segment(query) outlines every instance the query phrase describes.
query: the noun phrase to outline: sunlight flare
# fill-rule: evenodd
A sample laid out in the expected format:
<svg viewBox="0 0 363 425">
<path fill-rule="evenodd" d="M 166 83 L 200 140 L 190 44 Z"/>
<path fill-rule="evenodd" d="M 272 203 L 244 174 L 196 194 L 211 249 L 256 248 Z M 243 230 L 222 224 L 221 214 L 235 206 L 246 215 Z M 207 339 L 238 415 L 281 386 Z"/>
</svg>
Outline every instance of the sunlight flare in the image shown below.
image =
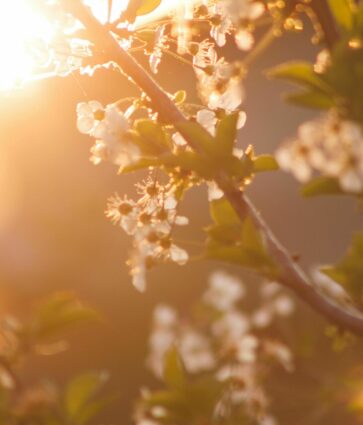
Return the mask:
<svg viewBox="0 0 363 425">
<path fill-rule="evenodd" d="M 36 8 L 34 0 L 11 0 L 2 8 L 0 16 L 0 52 L 2 60 L 0 70 L 0 91 L 7 91 L 15 88 L 27 81 L 46 77 L 50 75 L 65 75 L 78 67 L 84 52 L 80 51 L 72 56 L 72 49 L 71 44 L 59 37 L 60 32 L 53 23 Z M 95 16 L 103 23 L 116 20 L 127 7 L 128 0 L 112 0 L 111 4 L 108 0 L 84 0 L 85 4 L 91 8 Z M 147 15 L 138 17 L 136 27 L 158 19 L 174 10 L 183 2 L 180 0 L 163 1 L 155 11 Z M 52 69 L 51 65 L 55 65 L 57 69 Z"/>
<path fill-rule="evenodd" d="M 46 44 L 53 36 L 53 30 L 51 26 L 44 17 L 34 11 L 26 0 L 13 0 L 6 3 L 6 7 L 2 8 L 0 16 L 0 53 L 2 58 L 0 70 L 0 90 L 6 90 L 25 80 L 34 72 L 37 65 L 37 60 L 29 47 L 31 43 L 39 43 L 40 40 Z"/>
</svg>

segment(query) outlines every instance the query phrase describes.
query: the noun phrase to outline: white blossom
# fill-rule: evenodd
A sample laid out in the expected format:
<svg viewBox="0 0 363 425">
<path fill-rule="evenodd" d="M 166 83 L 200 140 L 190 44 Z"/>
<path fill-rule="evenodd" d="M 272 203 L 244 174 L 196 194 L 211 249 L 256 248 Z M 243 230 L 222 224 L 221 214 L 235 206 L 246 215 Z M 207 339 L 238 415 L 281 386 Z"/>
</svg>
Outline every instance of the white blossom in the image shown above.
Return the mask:
<svg viewBox="0 0 363 425">
<path fill-rule="evenodd" d="M 292 299 L 288 296 L 284 294 L 283 295 L 279 295 L 273 302 L 273 308 L 275 312 L 275 313 L 281 316 L 287 316 L 291 315 L 295 308 L 295 305 Z"/>
<path fill-rule="evenodd" d="M 293 356 L 291 350 L 284 344 L 278 341 L 266 340 L 263 345 L 263 349 L 265 353 L 279 362 L 287 371 L 292 372 L 294 368 L 293 361 Z"/>
<path fill-rule="evenodd" d="M 175 326 L 177 323 L 177 314 L 174 308 L 171 308 L 170 306 L 162 304 L 158 304 L 154 310 L 153 315 L 153 322 L 154 326 L 159 327 L 167 328 Z"/>
<path fill-rule="evenodd" d="M 179 341 L 179 347 L 182 358 L 186 368 L 191 373 L 197 373 L 203 371 L 209 370 L 214 368 L 216 364 L 216 360 L 210 346 L 208 339 L 204 335 L 193 330 L 186 329 L 181 335 Z"/>
<path fill-rule="evenodd" d="M 242 336 L 236 345 L 236 359 L 243 363 L 252 363 L 256 361 L 256 351 L 259 345 L 258 339 L 254 336 L 250 334 Z"/>
<path fill-rule="evenodd" d="M 212 331 L 215 336 L 221 338 L 225 341 L 230 345 L 234 345 L 241 337 L 249 331 L 250 327 L 250 322 L 247 316 L 237 311 L 232 310 L 226 313 L 219 319 L 213 323 L 212 327 Z"/>
<path fill-rule="evenodd" d="M 218 59 L 213 49 L 207 46 L 196 53 L 194 61 L 194 69 L 197 77 L 199 94 L 203 101 L 207 104 L 210 109 L 214 110 L 220 108 L 228 112 L 235 111 L 240 105 L 244 98 L 244 90 L 241 83 L 241 70 L 238 64 L 230 64 L 223 58 Z"/>
<path fill-rule="evenodd" d="M 203 300 L 205 303 L 210 305 L 218 310 L 225 311 L 230 309 L 244 296 L 245 290 L 238 278 L 221 270 L 213 272 L 210 277 L 208 290 L 203 294 Z"/>
<path fill-rule="evenodd" d="M 361 193 L 363 189 L 363 136 L 362 129 L 358 123 L 340 118 L 335 111 L 331 112 L 315 120 L 304 123 L 298 128 L 298 137 L 280 147 L 276 154 L 277 161 L 284 170 L 292 172 L 296 178 L 302 182 L 309 182 L 315 170 L 322 175 L 336 179 L 344 191 L 352 193 Z"/>
<path fill-rule="evenodd" d="M 130 235 L 134 234 L 138 221 L 139 209 L 137 205 L 133 200 L 129 199 L 125 196 L 121 199 L 117 193 L 115 196 L 110 198 L 107 205 L 106 212 L 106 217 L 110 219 L 113 224 L 119 224 L 122 229 L 128 234 Z"/>
</svg>

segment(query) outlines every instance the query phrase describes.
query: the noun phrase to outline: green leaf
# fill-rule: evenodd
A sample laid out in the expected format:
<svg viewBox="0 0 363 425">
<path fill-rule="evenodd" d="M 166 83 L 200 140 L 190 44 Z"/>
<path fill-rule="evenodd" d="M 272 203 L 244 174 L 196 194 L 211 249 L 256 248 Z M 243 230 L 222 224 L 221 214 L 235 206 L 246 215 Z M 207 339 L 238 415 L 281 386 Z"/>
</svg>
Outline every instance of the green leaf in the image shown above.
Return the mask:
<svg viewBox="0 0 363 425">
<path fill-rule="evenodd" d="M 258 231 L 251 218 L 247 217 L 244 221 L 242 227 L 242 243 L 251 251 L 263 253 L 264 256 L 266 252 L 265 249 L 260 232 Z"/>
<path fill-rule="evenodd" d="M 322 195 L 340 195 L 345 193 L 341 189 L 337 180 L 336 179 L 322 176 L 321 176 L 314 179 L 302 186 L 301 191 L 302 195 L 306 197 L 312 197 Z"/>
<path fill-rule="evenodd" d="M 208 180 L 209 179 L 213 178 L 213 168 L 207 159 L 201 157 L 200 155 L 193 151 L 181 151 L 174 155 L 167 155 L 159 160 L 164 164 L 166 168 L 171 167 L 179 167 L 185 171 L 192 171 L 196 172 L 199 176 L 204 178 Z"/>
<path fill-rule="evenodd" d="M 184 90 L 178 90 L 174 95 L 174 101 L 176 105 L 179 105 L 185 102 L 187 95 L 186 91 Z"/>
<path fill-rule="evenodd" d="M 206 229 L 210 238 L 207 244 L 207 257 L 229 262 L 236 263 L 244 267 L 259 271 L 271 277 L 275 277 L 276 273 L 276 267 L 268 254 L 261 234 L 249 217 L 248 217 L 241 223 L 238 217 L 232 214 L 228 203 L 222 199 L 211 203 L 211 214 L 216 224 Z"/>
<path fill-rule="evenodd" d="M 73 379 L 68 385 L 65 392 L 65 398 L 64 402 L 66 411 L 70 419 L 78 425 L 83 425 L 85 419 L 80 419 L 84 414 L 86 419 L 90 413 L 85 415 L 85 409 L 90 401 L 104 384 L 108 378 L 107 374 L 103 372 L 89 372 Z"/>
<path fill-rule="evenodd" d="M 215 147 L 214 148 L 215 142 L 214 138 L 199 124 L 193 122 L 183 123 L 185 122 L 177 124 L 176 128 L 185 138 L 193 141 L 196 148 L 200 151 L 209 154 L 213 155 Z"/>
<path fill-rule="evenodd" d="M 118 395 L 112 395 L 110 396 L 101 398 L 101 399 L 90 402 L 83 407 L 83 408 L 79 413 L 77 417 L 76 425 L 84 425 L 88 424 L 90 420 L 96 416 L 101 412 L 108 406 L 120 398 Z"/>
<path fill-rule="evenodd" d="M 142 158 L 138 161 L 129 165 L 120 167 L 118 173 L 119 174 L 125 174 L 130 173 L 144 169 L 148 169 L 150 167 L 157 167 L 163 164 L 163 163 L 160 157 L 158 158 Z"/>
<path fill-rule="evenodd" d="M 355 18 L 355 24 L 358 30 L 358 32 L 362 32 L 363 28 L 363 2 L 360 2 L 358 6 L 357 13 L 356 11 Z"/>
<path fill-rule="evenodd" d="M 45 338 L 53 335 L 73 325 L 87 321 L 100 320 L 101 318 L 100 314 L 90 307 L 80 302 L 73 293 L 63 292 L 54 295 L 41 304 L 35 313 L 33 321 L 30 325 L 30 331 L 34 336 L 36 338 Z"/>
<path fill-rule="evenodd" d="M 219 155 L 231 156 L 236 138 L 237 134 L 237 124 L 239 116 L 239 112 L 235 112 L 226 116 L 220 120 L 217 126 L 216 133 L 216 153 Z"/>
<path fill-rule="evenodd" d="M 145 15 L 150 13 L 156 9 L 161 3 L 161 0 L 142 0 L 141 3 L 136 12 L 137 16 Z"/>
<path fill-rule="evenodd" d="M 352 245 L 343 259 L 334 266 L 327 266 L 322 268 L 321 271 L 337 282 L 344 286 L 347 290 L 354 298 L 357 301 L 362 305 L 363 303 L 363 234 L 359 233 L 354 235 Z"/>
<path fill-rule="evenodd" d="M 294 83 L 312 88 L 317 89 L 324 92 L 329 92 L 329 86 L 322 80 L 318 74 L 314 72 L 313 65 L 308 62 L 298 61 L 294 61 L 279 65 L 272 69 L 268 71 L 267 75 L 271 78 L 278 79 L 283 79 L 288 80 Z"/>
<path fill-rule="evenodd" d="M 210 202 L 210 213 L 213 220 L 216 224 L 229 226 L 232 225 L 241 225 L 240 219 L 228 201 L 223 198 L 215 200 Z"/>
<path fill-rule="evenodd" d="M 353 20 L 353 12 L 352 5 L 350 0 L 328 0 L 329 7 L 336 21 L 340 27 L 346 30 L 350 30 L 352 28 Z"/>
<path fill-rule="evenodd" d="M 187 412 L 188 408 L 188 404 L 183 395 L 180 391 L 171 390 L 161 390 L 159 391 L 155 391 L 151 393 L 146 395 L 142 403 L 150 407 L 155 406 L 161 406 L 166 408 L 174 413 L 179 411 L 181 413 Z"/>
<path fill-rule="evenodd" d="M 134 141 L 140 146 L 142 153 L 146 156 L 149 154 L 154 155 L 158 155 L 162 154 L 171 150 L 171 146 L 168 134 L 161 125 L 149 119 L 140 119 L 134 122 L 134 128 L 140 137 L 136 139 L 134 136 Z"/>
<path fill-rule="evenodd" d="M 167 391 L 157 391 L 149 394 L 141 401 L 141 406 L 149 410 L 154 406 L 161 406 L 165 408 L 167 413 L 162 423 L 183 424 L 195 424 L 200 423 L 200 418 L 211 418 L 215 410 L 216 403 L 220 400 L 225 384 L 217 381 L 213 375 L 203 375 L 187 382 L 189 383 L 182 388 L 174 389 Z"/>
<path fill-rule="evenodd" d="M 329 109 L 335 106 L 335 103 L 333 98 L 327 94 L 319 91 L 304 91 L 298 93 L 288 94 L 284 96 L 286 101 L 296 105 L 309 108 L 320 109 Z"/>
<path fill-rule="evenodd" d="M 354 235 L 352 243 L 346 255 L 336 265 L 323 267 L 321 271 L 340 284 L 353 296 L 355 300 L 361 304 L 363 304 L 363 233 L 358 233 Z"/>
<path fill-rule="evenodd" d="M 227 245 L 236 244 L 240 240 L 242 228 L 242 225 L 239 223 L 235 225 L 220 225 L 216 224 L 208 227 L 205 230 L 212 239 L 221 243 L 222 244 Z"/>
<path fill-rule="evenodd" d="M 276 269 L 270 259 L 264 254 L 251 250 L 250 250 L 238 245 L 223 245 L 217 244 L 212 241 L 207 244 L 207 258 L 224 261 L 230 263 L 236 264 L 251 270 L 257 271 L 273 279 L 276 277 Z"/>
<path fill-rule="evenodd" d="M 172 347 L 166 354 L 164 360 L 164 374 L 163 372 L 165 382 L 172 388 L 182 388 L 186 383 L 186 378 L 183 364 L 176 347 Z"/>
<path fill-rule="evenodd" d="M 259 155 L 253 159 L 253 172 L 257 172 L 274 171 L 279 169 L 278 163 L 272 155 Z"/>
</svg>

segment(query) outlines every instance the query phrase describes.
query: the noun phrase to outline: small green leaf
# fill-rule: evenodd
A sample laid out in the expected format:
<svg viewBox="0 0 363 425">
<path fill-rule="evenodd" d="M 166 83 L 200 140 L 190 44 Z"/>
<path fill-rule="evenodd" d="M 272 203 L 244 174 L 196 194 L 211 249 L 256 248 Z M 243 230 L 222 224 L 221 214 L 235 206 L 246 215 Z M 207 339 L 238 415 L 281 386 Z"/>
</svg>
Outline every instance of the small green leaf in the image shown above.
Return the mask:
<svg viewBox="0 0 363 425">
<path fill-rule="evenodd" d="M 161 390 L 159 391 L 155 391 L 151 393 L 146 395 L 144 399 L 142 400 L 143 404 L 149 407 L 157 406 L 161 406 L 169 410 L 174 414 L 179 412 L 182 413 L 188 411 L 188 406 L 184 396 L 179 391 L 175 390 L 170 391 L 168 390 Z"/>
<path fill-rule="evenodd" d="M 275 159 L 272 155 L 259 155 L 253 159 L 253 171 L 256 172 L 274 171 L 279 169 L 279 167 L 276 160 Z"/>
<path fill-rule="evenodd" d="M 89 372 L 73 379 L 68 385 L 65 392 L 65 408 L 69 418 L 77 424 L 82 425 L 84 422 L 78 420 L 84 413 L 84 409 L 100 388 L 104 385 L 108 378 L 107 374 L 103 372 Z"/>
<path fill-rule="evenodd" d="M 140 137 L 141 138 L 134 138 L 135 144 L 136 142 L 140 146 L 141 152 L 144 156 L 151 155 L 159 155 L 170 151 L 171 147 L 169 136 L 161 125 L 149 119 L 140 119 L 134 122 L 134 128 Z"/>
<path fill-rule="evenodd" d="M 363 2 L 360 2 L 358 6 L 357 13 L 356 11 L 355 18 L 355 24 L 357 28 L 358 32 L 362 33 L 363 29 Z"/>
<path fill-rule="evenodd" d="M 327 0 L 331 11 L 336 21 L 340 27 L 346 30 L 350 30 L 352 28 L 353 20 L 353 14 L 352 5 L 350 0 Z"/>
<path fill-rule="evenodd" d="M 193 171 L 199 175 L 207 180 L 213 178 L 213 168 L 207 159 L 203 158 L 195 152 L 191 151 L 181 151 L 174 155 L 167 155 L 159 158 L 163 165 L 164 164 L 166 168 L 171 167 L 179 167 L 185 171 Z"/>
<path fill-rule="evenodd" d="M 142 0 L 140 5 L 137 10 L 137 16 L 145 15 L 150 13 L 156 9 L 161 3 L 161 0 Z"/>
<path fill-rule="evenodd" d="M 221 245 L 210 242 L 207 247 L 207 254 L 208 258 L 219 260 L 239 265 L 248 269 L 254 270 L 272 278 L 276 278 L 276 269 L 271 261 L 267 258 L 265 254 L 261 255 L 261 254 L 252 250 L 245 249 L 238 245 Z"/>
<path fill-rule="evenodd" d="M 208 154 L 213 155 L 215 147 L 214 148 L 215 142 L 214 138 L 199 124 L 193 122 L 183 123 L 185 122 L 176 124 L 176 129 L 187 139 L 193 141 L 194 145 L 193 147 L 199 151 L 204 152 Z"/>
<path fill-rule="evenodd" d="M 352 243 L 347 253 L 336 265 L 323 267 L 321 271 L 344 287 L 354 298 L 358 302 L 362 305 L 363 303 L 363 233 L 358 233 L 354 235 Z"/>
<path fill-rule="evenodd" d="M 285 95 L 284 97 L 286 101 L 296 105 L 309 108 L 320 109 L 329 109 L 335 106 L 335 103 L 333 98 L 327 94 L 319 91 L 303 91 L 305 92 L 294 93 Z"/>
<path fill-rule="evenodd" d="M 207 244 L 207 257 L 215 259 L 235 263 L 247 268 L 259 271 L 271 277 L 275 277 L 276 273 L 276 267 L 268 254 L 261 234 L 249 217 L 248 217 L 241 223 L 237 216 L 229 216 L 231 212 L 228 207 L 229 203 L 225 204 L 219 200 L 214 202 L 213 209 L 211 208 L 211 213 L 214 219 L 217 224 L 206 229 L 210 238 Z"/>
<path fill-rule="evenodd" d="M 220 225 L 216 224 L 208 227 L 205 230 L 212 239 L 226 245 L 236 244 L 240 240 L 242 228 L 242 226 L 239 222 L 239 224 L 227 226 L 228 225 Z"/>
<path fill-rule="evenodd" d="M 57 293 L 41 304 L 35 313 L 35 316 L 30 326 L 30 331 L 34 336 L 36 338 L 45 338 L 53 335 L 71 326 L 85 321 L 96 320 L 100 320 L 100 316 L 98 312 L 80 302 L 73 293 L 64 292 L 62 293 Z"/>
<path fill-rule="evenodd" d="M 333 178 L 325 177 L 321 176 L 314 179 L 302 186 L 301 191 L 302 195 L 306 197 L 312 197 L 322 195 L 340 195 L 345 193 L 341 189 L 337 180 Z"/>
<path fill-rule="evenodd" d="M 210 202 L 210 213 L 213 220 L 216 224 L 225 226 L 236 225 L 241 225 L 240 219 L 228 201 L 223 198 L 215 200 Z"/>
<path fill-rule="evenodd" d="M 231 156 L 236 138 L 237 134 L 237 124 L 239 116 L 239 112 L 235 112 L 226 116 L 220 120 L 217 126 L 216 133 L 216 153 L 219 155 Z"/>
<path fill-rule="evenodd" d="M 265 249 L 260 232 L 258 231 L 251 218 L 247 217 L 244 221 L 242 227 L 242 242 L 249 250 L 265 254 Z"/>
<path fill-rule="evenodd" d="M 105 409 L 108 406 L 120 398 L 118 395 L 112 395 L 107 397 L 106 397 L 90 402 L 84 406 L 77 416 L 76 425 L 84 425 L 88 424 L 91 419 L 92 419 Z"/>
<path fill-rule="evenodd" d="M 130 164 L 126 166 L 120 167 L 118 174 L 125 174 L 130 173 L 144 169 L 148 169 L 150 167 L 157 167 L 163 164 L 162 160 L 159 156 L 159 158 L 142 158 L 138 161 L 134 163 Z"/>
<path fill-rule="evenodd" d="M 178 90 L 174 95 L 174 101 L 176 105 L 179 105 L 185 102 L 187 95 L 186 91 L 184 90 Z"/>
<path fill-rule="evenodd" d="M 308 62 L 294 61 L 279 65 L 267 72 L 268 77 L 276 79 L 283 79 L 288 80 L 294 83 L 312 88 L 317 89 L 324 92 L 330 92 L 329 88 L 327 85 L 314 70 L 312 64 Z"/>
<path fill-rule="evenodd" d="M 164 360 L 164 372 L 163 374 L 165 382 L 172 388 L 182 388 L 186 382 L 186 378 L 183 364 L 176 347 L 172 347 L 166 354 Z"/>
</svg>

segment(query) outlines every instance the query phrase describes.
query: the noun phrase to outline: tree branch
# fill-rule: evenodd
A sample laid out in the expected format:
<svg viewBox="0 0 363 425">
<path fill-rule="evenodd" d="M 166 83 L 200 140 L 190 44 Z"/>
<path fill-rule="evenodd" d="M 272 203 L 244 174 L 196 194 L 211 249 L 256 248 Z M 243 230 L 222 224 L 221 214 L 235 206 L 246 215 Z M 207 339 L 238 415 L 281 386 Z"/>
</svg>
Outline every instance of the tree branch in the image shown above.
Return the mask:
<svg viewBox="0 0 363 425">
<path fill-rule="evenodd" d="M 294 291 L 297 295 L 318 312 L 340 327 L 359 335 L 363 337 L 363 316 L 349 312 L 329 300 L 317 291 L 301 269 L 295 262 L 288 251 L 280 243 L 249 199 L 233 184 L 227 175 L 222 172 L 215 179 L 217 183 L 241 220 L 245 219 L 247 214 L 251 217 L 257 227 L 265 237 L 270 254 L 280 268 L 280 283 Z M 140 66 L 132 56 L 119 45 L 113 36 L 92 14 L 89 8 L 83 5 L 80 0 L 61 0 L 65 10 L 75 16 L 86 28 L 97 48 L 104 53 L 105 60 L 116 62 L 124 73 L 141 89 L 145 92 L 150 99 L 155 110 L 166 120 L 174 125 L 192 148 L 202 154 L 198 142 L 185 133 L 181 124 L 189 122 L 168 96 L 152 77 Z"/>
</svg>

